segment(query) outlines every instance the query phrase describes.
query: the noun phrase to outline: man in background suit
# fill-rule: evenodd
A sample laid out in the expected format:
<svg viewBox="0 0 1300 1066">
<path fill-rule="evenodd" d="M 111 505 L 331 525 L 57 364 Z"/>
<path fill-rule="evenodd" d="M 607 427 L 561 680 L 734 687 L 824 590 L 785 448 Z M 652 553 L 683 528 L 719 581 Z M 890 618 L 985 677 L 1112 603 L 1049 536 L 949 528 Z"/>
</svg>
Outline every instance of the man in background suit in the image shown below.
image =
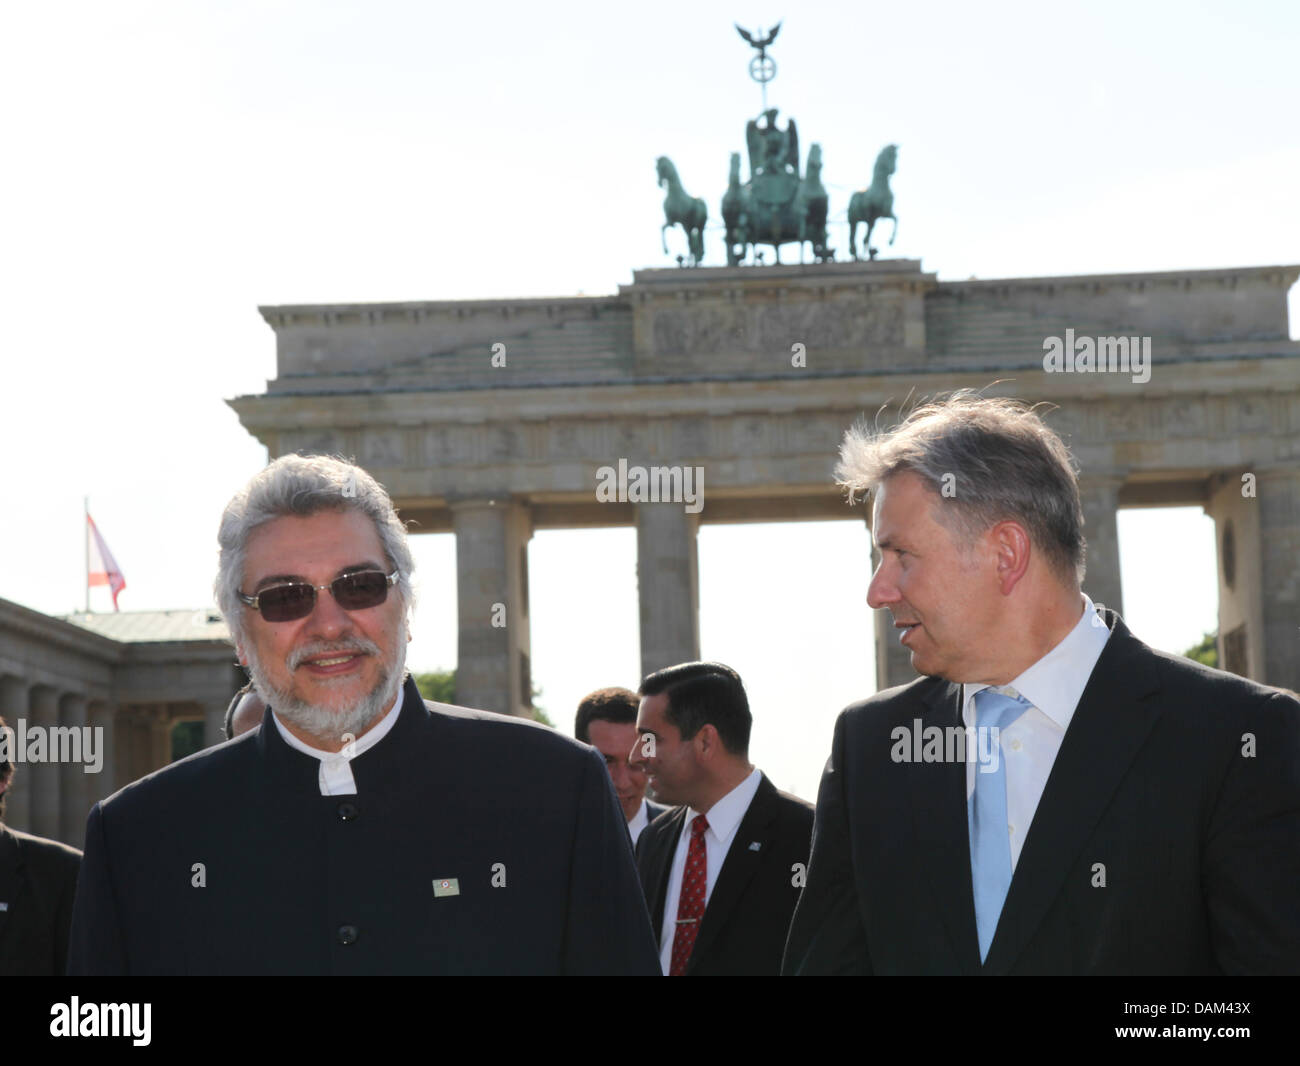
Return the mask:
<svg viewBox="0 0 1300 1066">
<path fill-rule="evenodd" d="M 841 714 L 820 789 L 809 877 L 791 927 L 784 971 L 793 973 L 1124 974 L 1294 973 L 1300 970 L 1300 703 L 1280 692 L 1146 647 L 1113 612 L 1096 608 L 1080 589 L 1085 566 L 1082 511 L 1073 463 L 1062 441 L 1023 403 L 957 394 L 918 409 L 891 432 L 849 431 L 836 475 L 852 492 L 874 493 L 873 537 L 881 557 L 867 596 L 872 608 L 888 608 L 921 679 L 851 706 Z"/>
<path fill-rule="evenodd" d="M 81 851 L 64 844 L 13 830 L 3 824 L 6 794 L 16 769 L 6 755 L 0 763 L 0 976 L 38 976 L 61 975 L 65 972 L 69 932 Z M 0 731 L 6 728 L 5 720 L 0 717 Z"/>
<path fill-rule="evenodd" d="M 602 763 L 592 750 L 543 726 L 497 714 L 425 702 L 404 669 L 413 562 L 405 530 L 385 490 L 361 468 L 329 457 L 288 455 L 268 465 L 230 502 L 221 522 L 217 598 L 243 662 L 267 706 L 260 728 L 189 757 L 127 787 L 91 809 L 73 919 L 68 969 L 75 974 L 655 974 L 655 948 L 623 819 Z"/>
<path fill-rule="evenodd" d="M 636 739 L 630 761 L 647 769 L 657 796 L 680 806 L 651 823 L 638 842 L 637 861 L 653 926 L 660 934 L 660 960 L 665 975 L 777 975 L 789 924 L 803 882 L 809 851 L 813 814 L 811 804 L 777 790 L 747 759 L 752 719 L 743 685 L 736 672 L 720 663 L 680 663 L 652 674 L 642 682 Z"/>
<path fill-rule="evenodd" d="M 583 698 L 579 705 L 575 721 L 575 738 L 591 745 L 604 757 L 607 770 L 623 811 L 634 848 L 641 833 L 651 821 L 669 808 L 652 802 L 645 797 L 648 781 L 645 770 L 630 763 L 631 748 L 636 737 L 636 720 L 640 697 L 626 688 L 611 687 L 595 691 Z"/>
</svg>

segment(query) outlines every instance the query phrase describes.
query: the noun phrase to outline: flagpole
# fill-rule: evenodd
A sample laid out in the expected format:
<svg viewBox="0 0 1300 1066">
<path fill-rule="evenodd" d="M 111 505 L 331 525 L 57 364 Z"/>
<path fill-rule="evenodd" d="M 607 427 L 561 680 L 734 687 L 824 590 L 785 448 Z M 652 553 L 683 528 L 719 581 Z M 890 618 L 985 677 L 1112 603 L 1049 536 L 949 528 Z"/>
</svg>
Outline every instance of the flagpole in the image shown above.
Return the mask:
<svg viewBox="0 0 1300 1066">
<path fill-rule="evenodd" d="M 89 529 L 88 496 L 83 497 L 84 520 L 83 524 L 84 538 L 85 589 L 85 609 L 86 615 L 90 613 L 89 591 L 90 587 L 89 556 Z"/>
</svg>

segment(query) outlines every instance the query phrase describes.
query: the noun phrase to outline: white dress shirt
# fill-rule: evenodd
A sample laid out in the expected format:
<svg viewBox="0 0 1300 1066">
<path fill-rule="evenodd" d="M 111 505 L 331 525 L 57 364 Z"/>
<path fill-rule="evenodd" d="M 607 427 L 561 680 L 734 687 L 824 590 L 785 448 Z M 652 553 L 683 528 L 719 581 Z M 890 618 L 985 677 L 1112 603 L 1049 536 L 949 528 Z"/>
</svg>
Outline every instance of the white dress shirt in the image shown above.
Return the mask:
<svg viewBox="0 0 1300 1066">
<path fill-rule="evenodd" d="M 321 795 L 357 794 L 356 784 L 349 764 L 351 759 L 372 748 L 390 732 L 397 720 L 400 712 L 395 713 L 403 698 L 403 686 L 399 686 L 396 699 L 380 721 L 363 735 L 347 745 L 339 752 L 328 752 L 310 746 L 290 732 L 274 712 L 272 719 L 283 740 L 292 748 L 320 760 L 319 783 Z"/>
<path fill-rule="evenodd" d="M 641 833 L 648 824 L 649 820 L 647 804 L 643 798 L 636 814 L 627 823 L 634 848 Z"/>
<path fill-rule="evenodd" d="M 1005 766 L 1008 830 L 1013 871 L 1059 749 L 1081 696 L 1111 633 L 1085 593 L 1084 608 L 1078 623 L 1059 644 L 1003 688 L 1011 688 L 1033 706 L 1000 732 L 999 756 Z M 974 695 L 989 685 L 963 684 L 963 722 L 968 729 L 978 728 Z M 967 802 L 974 793 L 979 745 L 967 743 Z"/>
<path fill-rule="evenodd" d="M 706 853 L 706 876 L 705 905 L 706 909 L 721 868 L 741 822 L 754 798 L 761 780 L 761 773 L 756 767 L 749 776 L 710 808 L 707 814 L 708 827 L 703 833 Z M 700 814 L 690 808 L 682 828 L 675 852 L 667 886 L 661 931 L 661 965 L 664 975 L 669 974 L 682 882 L 693 822 Z"/>
</svg>

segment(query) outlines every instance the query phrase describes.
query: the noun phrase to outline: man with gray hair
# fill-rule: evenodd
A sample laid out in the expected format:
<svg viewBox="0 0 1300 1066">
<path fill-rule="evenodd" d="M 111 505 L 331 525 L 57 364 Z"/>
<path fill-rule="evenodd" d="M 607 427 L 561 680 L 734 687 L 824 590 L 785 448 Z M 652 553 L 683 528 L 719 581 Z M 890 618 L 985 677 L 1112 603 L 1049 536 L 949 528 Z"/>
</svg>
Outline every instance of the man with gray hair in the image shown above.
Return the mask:
<svg viewBox="0 0 1300 1066">
<path fill-rule="evenodd" d="M 1129 974 L 1292 973 L 1300 971 L 1300 703 L 1284 693 L 1147 647 L 1082 591 L 1085 544 L 1077 478 L 1066 446 L 1026 404 L 961 392 L 919 407 L 891 431 L 850 430 L 836 475 L 849 492 L 874 496 L 872 532 L 879 559 L 867 596 L 871 607 L 889 610 L 920 679 L 848 707 L 838 719 L 817 806 L 807 883 L 792 921 L 783 968 L 785 973 Z M 941 737 L 965 740 L 954 751 Z"/>
<path fill-rule="evenodd" d="M 362 469 L 336 458 L 288 455 L 273 462 L 232 499 L 221 520 L 216 595 L 240 657 L 267 707 L 260 728 L 180 761 L 124 789 L 91 809 L 74 913 L 68 968 L 75 974 L 561 974 L 656 974 L 657 954 L 621 813 L 602 762 L 591 749 L 532 722 L 423 700 L 404 668 L 413 563 L 405 531 L 384 489 Z"/>
</svg>

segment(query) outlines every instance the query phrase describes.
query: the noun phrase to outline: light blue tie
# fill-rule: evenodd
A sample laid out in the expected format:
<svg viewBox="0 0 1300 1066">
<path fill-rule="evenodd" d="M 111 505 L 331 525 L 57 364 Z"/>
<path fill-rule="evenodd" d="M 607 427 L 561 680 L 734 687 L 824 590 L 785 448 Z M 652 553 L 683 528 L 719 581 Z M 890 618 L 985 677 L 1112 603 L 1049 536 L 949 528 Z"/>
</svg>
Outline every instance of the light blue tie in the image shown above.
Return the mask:
<svg viewBox="0 0 1300 1066">
<path fill-rule="evenodd" d="M 1005 761 L 999 749 L 996 761 L 996 771 L 985 772 L 985 767 L 977 763 L 974 790 L 968 802 L 968 821 L 972 882 L 981 962 L 986 959 L 1012 877 L 1007 805 Z M 1001 730 L 1011 725 L 1031 706 L 1023 699 L 993 688 L 985 688 L 975 694 L 976 731 Z M 992 751 L 992 737 L 984 742 L 988 746 L 977 750 Z"/>
</svg>

